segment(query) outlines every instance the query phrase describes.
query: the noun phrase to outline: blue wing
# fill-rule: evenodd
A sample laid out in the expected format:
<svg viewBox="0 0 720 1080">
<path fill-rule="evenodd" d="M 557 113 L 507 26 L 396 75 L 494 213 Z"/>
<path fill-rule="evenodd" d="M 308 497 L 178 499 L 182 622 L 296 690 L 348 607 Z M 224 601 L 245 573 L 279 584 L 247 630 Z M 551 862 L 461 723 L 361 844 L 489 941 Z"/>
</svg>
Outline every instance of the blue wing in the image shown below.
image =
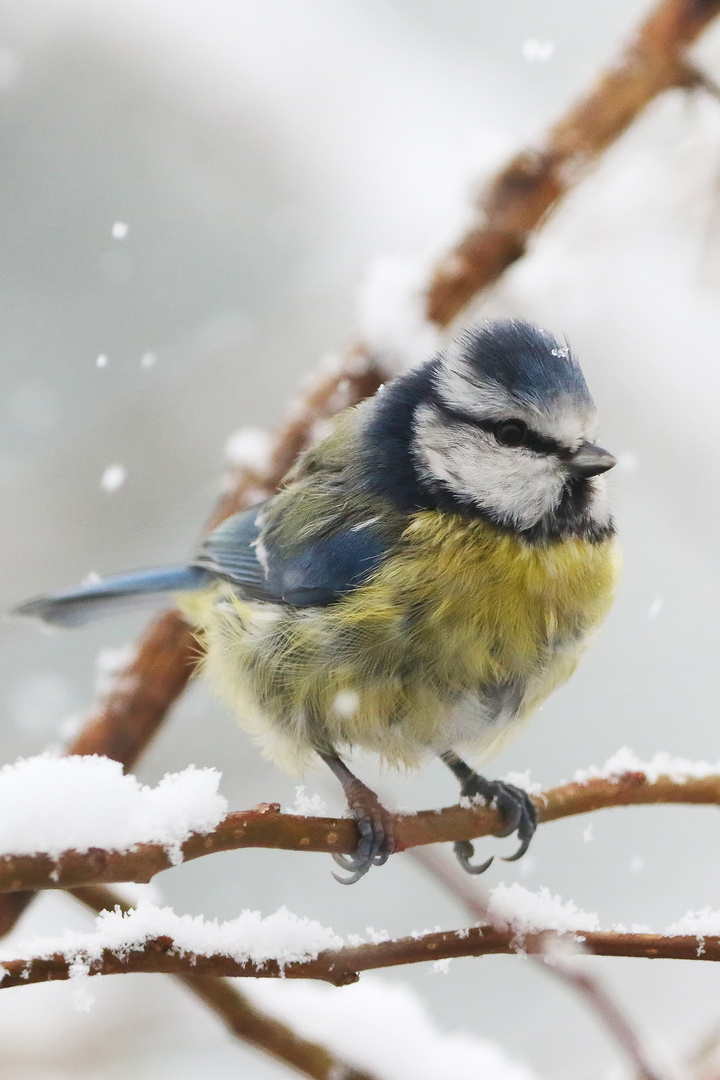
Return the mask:
<svg viewBox="0 0 720 1080">
<path fill-rule="evenodd" d="M 371 522 L 361 527 L 348 527 L 311 542 L 298 551 L 287 553 L 269 541 L 264 546 L 256 509 L 232 516 L 209 535 L 192 564 L 129 572 L 31 600 L 14 609 L 13 615 L 36 618 L 50 625 L 73 627 L 119 612 L 162 605 L 167 594 L 206 588 L 216 575 L 231 582 L 242 596 L 296 607 L 323 606 L 333 602 L 365 581 L 381 562 L 389 546 Z"/>
<path fill-rule="evenodd" d="M 299 550 L 288 553 L 269 541 L 264 542 L 258 522 L 258 509 L 234 515 L 219 526 L 204 542 L 194 565 L 215 573 L 238 586 L 239 593 L 249 598 L 301 607 L 322 606 L 332 603 L 367 580 L 384 558 L 389 546 L 372 522 L 336 531 L 328 536 L 310 542 Z"/>
</svg>

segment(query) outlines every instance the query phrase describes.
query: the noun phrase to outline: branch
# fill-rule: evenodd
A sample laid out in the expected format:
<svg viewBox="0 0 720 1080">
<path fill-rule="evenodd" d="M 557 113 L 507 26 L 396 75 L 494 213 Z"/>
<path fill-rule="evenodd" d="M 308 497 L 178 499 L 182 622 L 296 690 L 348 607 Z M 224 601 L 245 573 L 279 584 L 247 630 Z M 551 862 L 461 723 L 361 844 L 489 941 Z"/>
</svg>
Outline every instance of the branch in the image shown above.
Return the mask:
<svg viewBox="0 0 720 1080">
<path fill-rule="evenodd" d="M 439 263 L 428 292 L 427 318 L 440 325 L 447 325 L 475 295 L 496 281 L 505 270 L 524 254 L 530 237 L 573 186 L 581 180 L 606 149 L 622 135 L 652 100 L 671 88 L 703 85 L 709 90 L 710 80 L 698 74 L 690 81 L 684 53 L 720 11 L 720 0 L 663 0 L 637 30 L 623 54 L 601 75 L 589 93 L 554 125 L 539 145 L 517 154 L 488 185 L 477 200 L 475 222 L 450 253 Z"/>
<path fill-rule="evenodd" d="M 514 929 L 503 930 L 485 926 L 420 935 L 374 944 L 366 944 L 321 952 L 313 960 L 283 964 L 273 959 L 260 964 L 235 959 L 222 954 L 206 955 L 176 950 L 173 939 L 167 935 L 149 939 L 141 949 L 105 949 L 98 959 L 87 959 L 89 976 L 134 973 L 155 973 L 212 976 L 320 980 L 339 986 L 357 982 L 360 972 L 441 960 L 501 954 L 546 952 L 555 944 L 574 946 L 591 955 L 635 958 L 696 960 L 716 962 L 720 960 L 720 937 L 674 936 L 647 933 L 622 933 L 610 931 L 584 931 L 580 934 L 557 934 L 553 931 L 540 931 L 520 938 Z M 0 989 L 70 978 L 73 962 L 86 959 L 81 952 L 2 961 L 3 976 Z"/>
<path fill-rule="evenodd" d="M 372 1075 L 356 1069 L 336 1056 L 321 1044 L 302 1038 L 293 1029 L 259 1009 L 230 981 L 221 977 L 188 973 L 179 973 L 174 976 L 216 1014 L 233 1035 L 315 1080 L 376 1080 Z M 131 907 L 118 896 L 105 888 L 91 887 L 71 891 L 74 896 L 93 911 L 113 910 L 118 907 L 127 912 Z"/>
<path fill-rule="evenodd" d="M 298 851 L 354 853 L 357 846 L 357 826 L 352 819 L 309 817 L 280 813 L 279 804 L 264 804 L 251 810 L 230 812 L 212 833 L 192 835 L 182 846 L 183 861 L 190 861 L 217 852 L 258 847 Z M 86 852 L 69 850 L 54 858 L 44 853 L 0 857 L 0 893 L 16 893 L 27 890 L 67 888 L 124 881 L 147 882 L 158 873 L 174 865 L 166 849 L 159 843 L 142 843 L 130 850 L 118 851 L 93 848 Z M 540 823 L 610 807 L 657 804 L 720 805 L 720 775 L 679 779 L 662 776 L 651 782 L 643 772 L 629 772 L 614 778 L 593 778 L 584 783 L 572 782 L 533 797 Z M 504 826 L 498 812 L 488 806 L 454 807 L 392 816 L 396 852 L 421 845 L 475 839 L 501 833 Z"/>
<path fill-rule="evenodd" d="M 336 1056 L 324 1045 L 305 1039 L 284 1023 L 259 1009 L 227 979 L 193 974 L 180 974 L 176 976 L 195 996 L 199 998 L 222 1020 L 233 1035 L 286 1064 L 314 1080 L 377 1080 L 373 1075 L 352 1066 Z"/>
</svg>

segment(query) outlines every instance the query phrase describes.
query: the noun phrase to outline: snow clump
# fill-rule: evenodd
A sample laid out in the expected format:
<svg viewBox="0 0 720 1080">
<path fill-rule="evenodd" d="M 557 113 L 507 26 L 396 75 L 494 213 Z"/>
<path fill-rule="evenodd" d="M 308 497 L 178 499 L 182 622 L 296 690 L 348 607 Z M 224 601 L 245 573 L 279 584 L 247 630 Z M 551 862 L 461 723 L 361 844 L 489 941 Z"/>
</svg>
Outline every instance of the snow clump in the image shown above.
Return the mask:
<svg viewBox="0 0 720 1080">
<path fill-rule="evenodd" d="M 179 915 L 169 907 L 160 907 L 143 900 L 136 908 L 123 912 L 119 909 L 101 912 L 95 920 L 95 930 L 86 932 L 69 930 L 55 938 L 41 937 L 3 946 L 2 959 L 45 959 L 61 953 L 71 965 L 92 963 L 101 959 L 104 949 L 121 956 L 143 949 L 149 940 L 167 936 L 173 940 L 175 953 L 208 956 L 226 956 L 240 963 L 252 963 L 262 966 L 272 959 L 282 965 L 313 960 L 321 950 L 341 948 L 344 940 L 333 931 L 308 918 L 296 916 L 283 906 L 274 914 L 263 918 L 258 911 L 244 910 L 237 918 L 224 922 L 206 919 L 202 916 Z"/>
<path fill-rule="evenodd" d="M 507 886 L 501 882 L 491 893 L 488 911 L 491 923 L 496 926 L 512 929 L 521 936 L 550 929 L 560 933 L 572 933 L 580 931 L 599 931 L 600 925 L 597 914 L 584 911 L 572 901 L 564 901 L 557 895 L 553 896 L 545 886 L 535 894 L 517 883 Z"/>
<path fill-rule="evenodd" d="M 720 762 L 711 764 L 704 762 L 694 762 L 688 759 L 675 756 L 663 751 L 657 752 L 650 761 L 644 762 L 626 745 L 619 750 L 601 767 L 593 766 L 576 772 L 573 777 L 575 783 L 586 783 L 592 779 L 600 778 L 613 780 L 628 772 L 639 772 L 645 774 L 649 782 L 654 783 L 661 777 L 668 777 L 678 784 L 689 778 L 700 779 L 718 774 L 720 770 Z"/>
<path fill-rule="evenodd" d="M 668 926 L 664 933 L 669 936 L 690 935 L 701 937 L 710 936 L 720 936 L 720 911 L 714 911 L 707 906 L 696 912 L 688 911 L 685 916 Z"/>
<path fill-rule="evenodd" d="M 55 859 L 68 848 L 83 852 L 91 848 L 125 851 L 141 843 L 157 843 L 164 846 L 174 864 L 182 861 L 181 846 L 192 833 L 207 834 L 215 828 L 227 813 L 227 801 L 218 791 L 221 774 L 215 769 L 190 767 L 179 773 L 165 775 L 154 788 L 141 784 L 134 775 L 124 774 L 120 762 L 94 755 L 57 758 L 44 754 L 3 766 L 0 770 L 0 857 L 44 853 Z"/>
</svg>

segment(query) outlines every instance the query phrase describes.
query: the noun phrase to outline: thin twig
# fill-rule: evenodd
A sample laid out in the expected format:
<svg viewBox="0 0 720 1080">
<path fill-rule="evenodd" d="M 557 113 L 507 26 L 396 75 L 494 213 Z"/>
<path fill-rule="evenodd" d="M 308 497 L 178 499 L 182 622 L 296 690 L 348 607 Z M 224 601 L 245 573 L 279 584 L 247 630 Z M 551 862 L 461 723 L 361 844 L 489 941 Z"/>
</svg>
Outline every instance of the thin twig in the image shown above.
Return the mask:
<svg viewBox="0 0 720 1080">
<path fill-rule="evenodd" d="M 210 1007 L 234 1036 L 290 1066 L 313 1080 L 376 1080 L 371 1074 L 357 1069 L 343 1061 L 322 1045 L 299 1036 L 291 1027 L 261 1011 L 229 979 L 211 975 L 200 975 L 186 972 L 174 975 L 192 993 Z M 113 910 L 118 907 L 127 912 L 131 906 L 107 888 L 96 887 L 71 890 L 74 896 L 93 911 Z"/>
<path fill-rule="evenodd" d="M 520 936 L 515 929 L 500 931 L 493 927 L 481 926 L 323 951 L 313 960 L 286 963 L 271 959 L 259 963 L 235 959 L 223 954 L 199 954 L 178 949 L 170 936 L 148 939 L 141 948 L 104 949 L 99 958 L 89 960 L 89 975 L 136 973 L 192 974 L 219 976 L 321 980 L 340 987 L 356 982 L 361 972 L 439 960 L 500 954 L 532 953 L 565 945 L 576 946 L 593 955 L 650 959 L 672 959 L 711 962 L 720 962 L 720 937 L 710 937 L 593 931 L 564 935 L 548 930 Z M 42 982 L 68 979 L 75 954 L 70 948 L 67 954 L 61 953 L 2 961 L 3 977 L 0 989 Z M 81 949 L 77 949 L 77 956 L 87 959 Z"/>
<path fill-rule="evenodd" d="M 279 804 L 264 804 L 251 810 L 232 812 L 209 834 L 194 834 L 180 847 L 184 863 L 217 852 L 259 847 L 287 850 L 352 854 L 357 848 L 357 827 L 349 818 L 320 818 L 281 813 Z M 176 864 L 161 843 L 140 843 L 125 851 L 92 848 L 87 851 L 68 850 L 55 857 L 44 854 L 0 856 L 0 893 L 15 893 L 32 889 L 59 889 L 124 881 L 148 882 L 154 875 Z M 651 782 L 642 772 L 630 772 L 611 779 L 599 778 L 562 785 L 533 798 L 540 824 L 602 808 L 656 804 L 720 805 L 720 774 L 699 778 L 660 777 Z M 473 839 L 500 833 L 504 823 L 495 809 L 486 806 L 454 807 L 391 816 L 396 852 L 428 844 Z"/>
<path fill-rule="evenodd" d="M 428 292 L 428 319 L 446 326 L 477 293 L 494 283 L 504 270 L 524 254 L 531 235 L 547 218 L 570 189 L 577 185 L 606 149 L 618 139 L 654 99 L 669 89 L 687 86 L 688 68 L 685 52 L 720 11 L 720 0 L 667 0 L 657 5 L 633 36 L 621 56 L 599 77 L 592 89 L 557 122 L 539 144 L 516 155 L 481 192 L 476 207 L 476 220 L 450 253 L 439 263 Z"/>
</svg>

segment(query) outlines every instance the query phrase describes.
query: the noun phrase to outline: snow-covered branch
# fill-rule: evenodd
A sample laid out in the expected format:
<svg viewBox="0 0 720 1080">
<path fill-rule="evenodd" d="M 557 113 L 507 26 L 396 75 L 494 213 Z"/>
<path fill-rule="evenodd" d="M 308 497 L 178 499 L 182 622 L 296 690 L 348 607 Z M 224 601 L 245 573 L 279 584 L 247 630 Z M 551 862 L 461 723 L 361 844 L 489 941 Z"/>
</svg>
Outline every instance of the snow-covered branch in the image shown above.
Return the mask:
<svg viewBox="0 0 720 1080">
<path fill-rule="evenodd" d="M 578 934 L 560 934 L 551 930 L 520 935 L 514 926 L 504 931 L 485 926 L 411 936 L 405 938 L 322 950 L 307 959 L 229 954 L 225 951 L 194 951 L 168 933 L 104 947 L 100 936 L 93 949 L 90 939 L 67 947 L 2 961 L 0 989 L 51 981 L 124 973 L 155 973 L 211 976 L 321 980 L 340 987 L 357 981 L 361 972 L 399 966 L 497 954 L 571 952 L 614 957 L 720 961 L 720 937 L 697 934 L 671 935 L 609 931 L 584 931 Z"/>
<path fill-rule="evenodd" d="M 69 773 L 78 794 L 73 805 L 58 786 L 58 800 L 79 831 L 76 846 L 63 851 L 54 834 L 65 827 L 60 816 L 42 811 L 39 820 L 33 820 L 31 792 L 20 823 L 0 837 L 0 892 L 74 887 L 124 881 L 145 882 L 169 867 L 222 851 L 259 847 L 298 851 L 354 853 L 357 845 L 356 823 L 346 818 L 307 817 L 281 812 L 279 804 L 264 804 L 253 809 L 222 814 L 225 804 L 216 791 L 220 776 L 213 770 L 189 770 L 166 778 L 156 789 L 141 788 L 132 777 L 110 776 L 113 763 L 95 757 L 74 762 L 39 758 L 10 767 L 12 780 L 30 773 L 48 789 L 51 773 Z M 540 824 L 609 807 L 656 804 L 720 805 L 720 767 L 657 755 L 653 762 L 639 762 L 629 750 L 622 750 L 602 768 L 580 772 L 573 781 L 533 796 Z M 502 831 L 503 821 L 492 807 L 468 804 L 393 816 L 397 852 L 420 845 L 489 837 Z M 88 790 L 83 804 L 83 790 L 75 783 L 81 773 L 103 787 L 96 800 Z M 13 798 L 14 783 L 7 793 L 0 773 L 0 805 Z M 72 836 L 71 820 L 64 835 Z"/>
</svg>

